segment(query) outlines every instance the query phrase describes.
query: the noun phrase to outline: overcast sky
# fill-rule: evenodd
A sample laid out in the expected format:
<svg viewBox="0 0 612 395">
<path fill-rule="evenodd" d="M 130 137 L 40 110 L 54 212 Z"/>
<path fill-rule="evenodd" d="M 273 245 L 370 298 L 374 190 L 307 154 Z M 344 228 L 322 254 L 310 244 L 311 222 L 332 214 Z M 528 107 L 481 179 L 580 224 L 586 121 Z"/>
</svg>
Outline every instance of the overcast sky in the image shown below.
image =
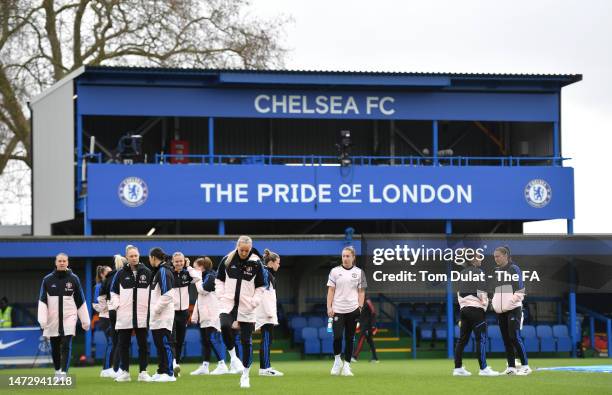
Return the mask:
<svg viewBox="0 0 612 395">
<path fill-rule="evenodd" d="M 367 1 L 311 0 L 307 1 L 253 0 L 251 13 L 262 16 L 285 15 L 294 19 L 286 28 L 285 44 L 290 50 L 286 64 L 286 68 L 318 70 L 483 72 L 510 73 L 570 73 L 583 74 L 584 80 L 562 90 L 562 155 L 573 159 L 564 163 L 575 168 L 576 219 L 573 226 L 576 233 L 612 233 L 612 211 L 610 207 L 612 191 L 612 91 L 612 1 L 544 1 L 538 0 L 490 1 L 391 1 L 387 0 Z M 561 233 L 566 231 L 565 221 L 548 221 L 529 224 L 525 231 Z"/>
</svg>

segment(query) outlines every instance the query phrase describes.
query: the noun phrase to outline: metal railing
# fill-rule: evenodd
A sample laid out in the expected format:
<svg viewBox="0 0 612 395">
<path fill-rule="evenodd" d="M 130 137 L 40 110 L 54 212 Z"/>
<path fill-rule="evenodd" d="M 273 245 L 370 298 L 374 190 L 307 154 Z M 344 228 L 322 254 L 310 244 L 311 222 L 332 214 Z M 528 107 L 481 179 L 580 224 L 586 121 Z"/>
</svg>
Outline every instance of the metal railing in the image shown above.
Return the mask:
<svg viewBox="0 0 612 395">
<path fill-rule="evenodd" d="M 434 165 L 445 166 L 556 166 L 562 166 L 563 161 L 571 159 L 567 158 L 550 156 L 530 157 L 515 157 L 511 156 L 499 157 L 475 156 L 450 156 L 446 157 L 418 156 L 349 156 L 351 165 L 389 165 L 412 166 L 430 166 Z M 188 163 L 216 164 L 214 165 L 227 164 L 295 165 L 308 166 L 340 166 L 340 160 L 339 156 L 311 155 L 189 155 L 155 154 L 155 163 L 172 163 L 173 159 Z"/>
</svg>

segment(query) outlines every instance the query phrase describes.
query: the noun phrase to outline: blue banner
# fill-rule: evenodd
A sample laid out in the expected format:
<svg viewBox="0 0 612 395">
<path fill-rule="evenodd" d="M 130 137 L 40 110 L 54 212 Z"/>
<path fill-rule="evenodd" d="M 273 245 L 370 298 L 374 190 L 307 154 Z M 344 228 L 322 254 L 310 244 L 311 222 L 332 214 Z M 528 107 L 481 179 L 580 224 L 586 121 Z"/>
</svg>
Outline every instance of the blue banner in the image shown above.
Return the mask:
<svg viewBox="0 0 612 395">
<path fill-rule="evenodd" d="M 37 327 L 19 327 L 17 328 L 0 328 L 0 364 L 8 364 L 33 363 L 36 358 L 36 363 L 48 363 L 50 360 L 49 356 L 50 350 L 48 341 L 43 338 L 41 329 Z"/>
<path fill-rule="evenodd" d="M 87 210 L 90 219 L 395 219 L 509 219 L 530 220 L 574 217 L 573 169 L 565 167 L 498 167 L 360 166 L 338 167 L 265 165 L 155 165 L 151 164 L 123 165 L 91 164 L 88 168 L 88 191 Z"/>
<path fill-rule="evenodd" d="M 554 93 L 521 93 L 443 92 L 406 92 L 371 90 L 363 91 L 347 90 L 239 89 L 168 87 L 102 86 L 78 85 L 78 112 L 84 115 L 109 115 L 214 117 L 345 119 L 363 119 L 438 120 L 556 122 L 559 117 L 558 95 Z"/>
</svg>

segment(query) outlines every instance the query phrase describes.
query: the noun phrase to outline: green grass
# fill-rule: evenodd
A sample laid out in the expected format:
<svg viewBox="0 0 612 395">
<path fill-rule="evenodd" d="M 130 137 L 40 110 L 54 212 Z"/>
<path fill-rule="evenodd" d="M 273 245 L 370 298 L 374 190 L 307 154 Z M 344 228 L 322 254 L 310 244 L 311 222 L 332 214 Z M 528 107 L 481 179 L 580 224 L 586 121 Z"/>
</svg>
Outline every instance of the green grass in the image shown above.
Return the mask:
<svg viewBox="0 0 612 395">
<path fill-rule="evenodd" d="M 70 374 L 76 376 L 76 388 L 71 390 L 53 389 L 51 394 L 83 394 L 87 395 L 102 394 L 107 395 L 118 394 L 177 395 L 249 393 L 256 394 L 359 394 L 375 393 L 380 395 L 409 393 L 414 394 L 428 393 L 455 394 L 510 394 L 514 395 L 528 393 L 541 394 L 612 394 L 612 374 L 535 371 L 532 375 L 524 377 L 451 377 L 453 363 L 449 360 L 384 360 L 377 364 L 361 361 L 352 365 L 355 377 L 330 377 L 331 360 L 319 361 L 295 361 L 274 363 L 274 367 L 284 372 L 285 377 L 257 377 L 258 362 L 253 364 L 251 371 L 251 386 L 249 390 L 239 388 L 239 375 L 211 376 L 191 376 L 187 373 L 196 368 L 196 364 L 185 364 L 181 366 L 185 374 L 175 383 L 140 383 L 136 381 L 137 365 L 132 365 L 132 383 L 116 383 L 110 379 L 98 378 L 100 367 L 72 368 Z M 530 359 L 531 368 L 553 366 L 594 365 L 609 364 L 611 360 L 603 359 Z M 2 370 L 0 374 L 52 374 L 52 369 L 36 369 Z M 48 389 L 11 389 L 1 388 L 0 393 L 21 394 L 34 394 Z M 498 370 L 505 368 L 505 361 L 500 359 L 489 360 L 489 365 Z M 477 373 L 477 362 L 472 358 L 465 361 L 465 366 L 473 373 Z M 154 366 L 149 365 L 149 372 L 153 374 Z"/>
</svg>

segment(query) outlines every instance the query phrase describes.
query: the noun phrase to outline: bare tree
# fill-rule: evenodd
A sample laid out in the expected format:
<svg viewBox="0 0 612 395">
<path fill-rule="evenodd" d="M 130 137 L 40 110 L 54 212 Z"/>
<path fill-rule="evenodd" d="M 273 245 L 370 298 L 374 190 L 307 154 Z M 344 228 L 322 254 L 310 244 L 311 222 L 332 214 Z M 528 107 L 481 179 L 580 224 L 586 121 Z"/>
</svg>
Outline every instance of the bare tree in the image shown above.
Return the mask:
<svg viewBox="0 0 612 395">
<path fill-rule="evenodd" d="M 0 174 L 11 161 L 20 161 L 31 167 L 30 122 L 26 103 L 34 96 L 82 65 L 124 65 L 139 66 L 261 69 L 281 67 L 285 52 L 280 43 L 282 30 L 287 20 L 279 17 L 267 20 L 262 20 L 248 15 L 249 0 L 0 0 Z"/>
</svg>

